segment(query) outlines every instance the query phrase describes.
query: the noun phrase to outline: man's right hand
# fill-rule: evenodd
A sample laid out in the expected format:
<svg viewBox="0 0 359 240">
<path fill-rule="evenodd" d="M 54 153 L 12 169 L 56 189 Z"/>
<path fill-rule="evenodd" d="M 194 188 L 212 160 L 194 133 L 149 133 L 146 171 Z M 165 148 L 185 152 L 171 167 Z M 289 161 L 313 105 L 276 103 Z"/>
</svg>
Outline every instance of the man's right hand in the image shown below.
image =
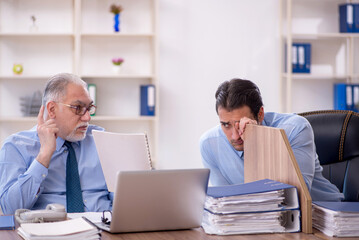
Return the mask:
<svg viewBox="0 0 359 240">
<path fill-rule="evenodd" d="M 49 119 L 45 121 L 43 117 L 44 113 L 44 106 L 41 106 L 37 119 L 37 131 L 41 145 L 39 153 L 36 159 L 39 162 L 47 168 L 49 167 L 50 161 L 54 151 L 55 151 L 56 147 L 56 142 L 57 134 L 59 131 L 58 127 L 57 127 L 54 119 Z"/>
</svg>

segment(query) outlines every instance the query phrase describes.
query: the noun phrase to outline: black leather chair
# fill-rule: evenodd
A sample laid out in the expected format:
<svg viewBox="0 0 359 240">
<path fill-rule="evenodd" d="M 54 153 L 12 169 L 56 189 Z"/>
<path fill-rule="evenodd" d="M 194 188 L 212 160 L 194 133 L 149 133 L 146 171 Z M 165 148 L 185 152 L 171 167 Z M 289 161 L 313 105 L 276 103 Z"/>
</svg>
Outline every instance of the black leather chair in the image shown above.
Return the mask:
<svg viewBox="0 0 359 240">
<path fill-rule="evenodd" d="M 323 176 L 338 187 L 340 191 L 344 193 L 345 198 L 344 201 L 359 201 L 359 114 L 352 111 L 336 110 L 326 110 L 322 111 L 317 111 L 301 113 L 298 114 L 308 119 L 313 129 L 314 133 L 316 148 L 320 163 L 323 168 Z"/>
</svg>

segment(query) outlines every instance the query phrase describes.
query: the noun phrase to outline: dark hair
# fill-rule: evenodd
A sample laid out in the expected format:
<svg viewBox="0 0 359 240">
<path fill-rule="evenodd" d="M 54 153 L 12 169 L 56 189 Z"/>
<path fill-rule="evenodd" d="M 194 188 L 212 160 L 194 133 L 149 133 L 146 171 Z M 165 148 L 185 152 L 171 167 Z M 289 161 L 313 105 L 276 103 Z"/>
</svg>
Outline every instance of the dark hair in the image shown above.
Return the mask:
<svg viewBox="0 0 359 240">
<path fill-rule="evenodd" d="M 258 114 L 260 109 L 263 105 L 261 94 L 259 89 L 256 84 L 248 80 L 238 79 L 240 78 L 236 78 L 229 81 L 222 82 L 218 88 L 215 95 L 216 101 L 216 110 L 218 115 L 218 108 L 221 107 L 229 111 L 245 106 L 248 106 L 251 110 L 253 114 L 256 119 L 258 118 Z"/>
</svg>

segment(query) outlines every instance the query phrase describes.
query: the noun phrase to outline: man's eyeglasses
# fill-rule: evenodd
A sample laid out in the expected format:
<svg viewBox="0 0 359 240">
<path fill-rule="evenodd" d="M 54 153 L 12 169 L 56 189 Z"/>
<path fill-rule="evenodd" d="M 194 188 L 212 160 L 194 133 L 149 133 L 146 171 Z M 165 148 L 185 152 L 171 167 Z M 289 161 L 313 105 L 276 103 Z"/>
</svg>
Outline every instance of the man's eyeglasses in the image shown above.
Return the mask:
<svg viewBox="0 0 359 240">
<path fill-rule="evenodd" d="M 94 114 L 96 110 L 96 106 L 92 104 L 88 107 L 86 107 L 78 105 L 72 105 L 59 102 L 57 102 L 63 105 L 76 110 L 75 113 L 76 115 L 83 116 L 86 112 L 87 111 L 88 111 L 90 115 Z"/>
</svg>

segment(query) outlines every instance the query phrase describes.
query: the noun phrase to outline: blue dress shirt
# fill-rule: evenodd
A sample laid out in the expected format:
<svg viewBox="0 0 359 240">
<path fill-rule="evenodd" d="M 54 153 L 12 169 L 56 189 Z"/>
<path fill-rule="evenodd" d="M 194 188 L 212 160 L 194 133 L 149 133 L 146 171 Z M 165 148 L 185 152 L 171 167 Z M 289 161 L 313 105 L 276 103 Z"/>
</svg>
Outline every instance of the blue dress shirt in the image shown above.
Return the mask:
<svg viewBox="0 0 359 240">
<path fill-rule="evenodd" d="M 262 125 L 284 129 L 297 161 L 303 177 L 307 185 L 313 201 L 339 201 L 344 198 L 343 194 L 339 192 L 338 188 L 322 176 L 322 171 L 315 148 L 313 131 L 309 122 L 304 118 L 295 114 L 270 113 L 265 113 Z M 204 166 L 210 169 L 210 180 L 213 185 L 226 185 L 244 183 L 244 164 L 243 151 L 239 151 L 235 150 L 228 140 L 220 125 L 219 125 L 205 132 L 200 139 L 200 148 L 202 159 Z"/>
<path fill-rule="evenodd" d="M 63 139 L 58 137 L 56 141 L 56 149 L 53 155 L 48 169 L 41 164 L 36 159 L 40 149 L 40 144 L 35 125 L 31 130 L 17 133 L 10 136 L 6 139 L 0 153 L 0 205 L 4 214 L 14 214 L 15 210 L 20 208 L 33 209 L 44 209 L 49 203 L 59 203 L 66 206 L 66 163 L 68 152 Z M 92 129 L 103 130 L 102 128 L 92 125 L 88 127 L 85 139 L 72 144 L 78 161 L 78 167 L 85 209 L 85 211 L 98 211 L 109 210 L 113 207 L 111 200 L 113 196 L 109 194 L 104 177 L 92 134 Z"/>
</svg>

